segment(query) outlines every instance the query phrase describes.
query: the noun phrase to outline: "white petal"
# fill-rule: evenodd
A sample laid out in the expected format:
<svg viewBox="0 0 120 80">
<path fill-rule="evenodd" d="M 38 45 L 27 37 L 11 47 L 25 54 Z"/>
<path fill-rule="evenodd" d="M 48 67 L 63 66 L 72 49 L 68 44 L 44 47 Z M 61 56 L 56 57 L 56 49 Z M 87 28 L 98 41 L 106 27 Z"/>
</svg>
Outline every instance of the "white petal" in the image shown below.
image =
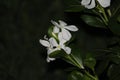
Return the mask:
<svg viewBox="0 0 120 80">
<path fill-rule="evenodd" d="M 66 26 L 65 29 L 67 29 L 71 31 L 78 31 L 78 28 L 76 26 L 72 25 L 68 26 Z"/>
<path fill-rule="evenodd" d="M 68 54 L 72 53 L 71 52 L 71 48 L 67 47 L 64 47 L 63 50 Z"/>
<path fill-rule="evenodd" d="M 59 28 L 55 26 L 53 29 L 54 34 L 55 33 L 59 33 L 60 29 Z"/>
<path fill-rule="evenodd" d="M 54 52 L 60 50 L 62 49 L 57 48 L 51 49 L 53 48 L 48 48 L 47 51 L 48 56 L 49 55 Z"/>
<path fill-rule="evenodd" d="M 82 0 L 81 3 L 81 5 L 85 6 L 86 5 L 90 4 L 90 1 L 92 0 Z"/>
<path fill-rule="evenodd" d="M 51 22 L 54 26 L 59 27 L 61 26 L 56 22 L 52 20 L 51 21 Z"/>
<path fill-rule="evenodd" d="M 69 41 L 71 38 L 72 37 L 70 32 L 67 30 L 63 28 L 61 33 L 62 33 L 63 40 L 64 39 L 67 41 Z"/>
<path fill-rule="evenodd" d="M 102 7 L 105 7 L 103 8 L 110 6 L 110 4 L 111 0 L 98 0 L 98 1 Z"/>
<path fill-rule="evenodd" d="M 84 6 L 87 7 L 85 8 L 91 9 L 95 7 L 95 0 L 91 0 L 90 4 Z"/>
<path fill-rule="evenodd" d="M 67 23 L 63 22 L 65 21 L 59 20 L 60 25 L 63 27 L 67 25 Z"/>
<path fill-rule="evenodd" d="M 50 43 L 48 41 L 44 40 L 42 40 L 40 39 L 39 41 L 42 45 L 46 47 L 50 47 Z"/>
<path fill-rule="evenodd" d="M 56 58 L 51 58 L 48 56 L 46 60 L 48 61 L 46 62 L 54 61 L 55 59 Z"/>
<path fill-rule="evenodd" d="M 47 53 L 48 55 L 53 52 L 52 48 L 47 48 Z"/>
<path fill-rule="evenodd" d="M 60 45 L 66 43 L 64 42 L 68 42 L 63 38 L 61 31 L 58 35 L 58 38 L 60 42 L 59 43 Z"/>
<path fill-rule="evenodd" d="M 50 38 L 49 40 L 50 42 L 50 46 L 51 44 L 53 48 L 55 45 L 55 47 L 59 45 L 58 44 L 56 40 L 54 38 Z"/>
</svg>

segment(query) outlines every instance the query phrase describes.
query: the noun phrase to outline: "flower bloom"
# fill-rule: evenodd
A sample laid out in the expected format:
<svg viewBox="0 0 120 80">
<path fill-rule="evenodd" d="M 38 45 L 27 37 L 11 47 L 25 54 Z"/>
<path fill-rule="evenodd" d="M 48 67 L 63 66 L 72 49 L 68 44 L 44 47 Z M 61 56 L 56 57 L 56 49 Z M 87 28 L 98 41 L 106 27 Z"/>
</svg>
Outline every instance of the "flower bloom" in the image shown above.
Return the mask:
<svg viewBox="0 0 120 80">
<path fill-rule="evenodd" d="M 95 7 L 95 0 L 82 0 L 81 3 L 81 5 L 85 6 L 86 8 L 91 9 Z M 109 6 L 110 6 L 110 4 L 111 0 L 97 0 L 101 6 L 105 8 Z"/>
<path fill-rule="evenodd" d="M 59 23 L 55 22 L 56 21 L 51 21 L 54 26 L 53 31 L 54 33 L 58 33 L 61 32 L 61 36 L 62 36 L 64 40 L 69 41 L 71 38 L 72 37 L 70 32 L 68 31 L 74 31 L 72 32 L 77 31 L 78 31 L 78 28 L 76 26 L 72 25 L 68 25 L 63 21 L 59 20 Z"/>
<path fill-rule="evenodd" d="M 54 51 L 53 48 L 53 46 L 51 44 L 53 38 L 49 38 L 51 39 L 47 40 L 48 39 L 44 40 L 40 39 L 39 42 L 44 46 L 47 48 L 47 54 L 49 55 L 51 53 Z M 48 56 L 47 57 L 47 62 L 49 62 L 55 60 L 55 58 L 51 58 Z"/>
<path fill-rule="evenodd" d="M 71 52 L 71 48 L 67 47 L 64 45 L 65 41 L 63 40 L 62 35 L 61 33 L 58 34 L 59 44 L 53 37 L 49 38 L 51 39 L 45 40 L 40 39 L 40 43 L 47 48 L 47 55 L 48 53 L 47 62 L 49 62 L 55 60 L 55 58 L 51 58 L 50 59 L 49 54 L 58 50 L 64 49 L 63 50 L 68 54 L 72 53 Z"/>
</svg>

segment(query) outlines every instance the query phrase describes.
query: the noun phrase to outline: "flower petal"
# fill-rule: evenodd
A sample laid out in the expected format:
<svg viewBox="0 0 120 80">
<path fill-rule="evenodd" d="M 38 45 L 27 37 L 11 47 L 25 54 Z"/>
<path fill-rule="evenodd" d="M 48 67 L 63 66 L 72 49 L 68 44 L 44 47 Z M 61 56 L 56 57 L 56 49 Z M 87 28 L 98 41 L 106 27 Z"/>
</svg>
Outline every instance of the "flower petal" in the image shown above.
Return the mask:
<svg viewBox="0 0 120 80">
<path fill-rule="evenodd" d="M 72 25 L 68 26 L 66 26 L 65 29 L 67 29 L 71 31 L 78 31 L 78 28 L 76 26 Z"/>
<path fill-rule="evenodd" d="M 63 50 L 68 54 L 72 53 L 71 52 L 71 48 L 67 47 L 64 47 Z"/>
<path fill-rule="evenodd" d="M 50 45 L 53 47 L 59 46 L 58 45 L 57 41 L 53 38 L 50 38 L 49 41 L 50 41 Z"/>
<path fill-rule="evenodd" d="M 68 42 L 63 38 L 61 31 L 58 35 L 59 43 L 60 45 L 66 43 L 64 42 Z"/>
<path fill-rule="evenodd" d="M 53 29 L 54 34 L 55 33 L 59 33 L 60 29 L 59 28 L 55 26 Z"/>
<path fill-rule="evenodd" d="M 110 4 L 111 0 L 98 0 L 98 1 L 102 7 L 106 8 L 106 7 L 110 6 Z"/>
<path fill-rule="evenodd" d="M 50 43 L 48 41 L 44 40 L 42 40 L 40 39 L 39 41 L 42 45 L 46 47 L 50 47 Z"/>
<path fill-rule="evenodd" d="M 82 0 L 81 3 L 81 5 L 85 6 L 86 5 L 90 4 L 90 1 L 92 0 Z"/>
<path fill-rule="evenodd" d="M 56 22 L 52 20 L 51 19 L 51 23 L 55 26 L 60 28 L 60 25 Z"/>
<path fill-rule="evenodd" d="M 63 22 L 65 21 L 59 20 L 60 25 L 63 27 L 67 25 L 67 23 Z"/>
<path fill-rule="evenodd" d="M 70 40 L 72 36 L 70 32 L 67 30 L 63 28 L 62 29 L 62 33 L 61 31 L 63 39 L 66 39 L 64 40 L 69 41 Z"/>
<path fill-rule="evenodd" d="M 46 62 L 49 62 L 55 60 L 55 58 L 51 58 L 48 56 L 46 60 L 48 61 Z"/>
<path fill-rule="evenodd" d="M 95 7 L 95 0 L 91 0 L 90 4 L 84 6 L 87 7 L 85 8 L 91 9 Z"/>
</svg>

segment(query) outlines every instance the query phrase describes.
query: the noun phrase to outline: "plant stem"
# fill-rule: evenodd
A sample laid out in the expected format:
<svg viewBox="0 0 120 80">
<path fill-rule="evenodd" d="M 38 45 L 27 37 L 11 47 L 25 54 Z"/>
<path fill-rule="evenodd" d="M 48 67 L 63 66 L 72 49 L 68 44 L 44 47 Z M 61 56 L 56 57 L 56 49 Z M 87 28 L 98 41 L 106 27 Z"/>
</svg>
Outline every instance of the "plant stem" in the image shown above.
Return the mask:
<svg viewBox="0 0 120 80">
<path fill-rule="evenodd" d="M 72 60 L 74 59 L 70 57 L 72 56 L 67 56 L 66 58 L 74 64 L 72 65 L 74 65 L 80 68 L 81 70 L 82 67 L 77 63 L 75 62 L 77 61 Z"/>
<path fill-rule="evenodd" d="M 118 8 L 113 11 L 113 15 L 114 15 L 119 11 L 120 7 L 120 5 L 117 7 Z"/>
<path fill-rule="evenodd" d="M 102 8 L 102 12 L 104 17 L 106 21 L 107 23 L 108 21 L 108 19 L 106 14 L 104 8 Z"/>
<path fill-rule="evenodd" d="M 90 74 L 88 73 L 90 72 L 85 71 L 85 73 L 86 75 L 94 80 L 99 80 L 97 76 L 93 76 Z"/>
<path fill-rule="evenodd" d="M 107 10 L 109 17 L 111 17 L 112 16 L 111 11 L 110 9 Z"/>
</svg>

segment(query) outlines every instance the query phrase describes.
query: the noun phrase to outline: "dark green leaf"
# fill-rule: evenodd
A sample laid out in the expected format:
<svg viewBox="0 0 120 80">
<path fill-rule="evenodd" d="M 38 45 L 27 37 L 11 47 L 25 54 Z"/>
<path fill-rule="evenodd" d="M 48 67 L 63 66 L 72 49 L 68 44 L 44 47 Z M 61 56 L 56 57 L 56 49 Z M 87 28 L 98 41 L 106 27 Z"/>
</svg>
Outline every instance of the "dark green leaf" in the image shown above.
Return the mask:
<svg viewBox="0 0 120 80">
<path fill-rule="evenodd" d="M 73 71 L 68 77 L 68 80 L 93 80 L 93 79 L 89 77 L 85 74 L 80 73 L 82 72 L 77 71 Z"/>
<path fill-rule="evenodd" d="M 115 47 L 110 49 L 111 53 L 111 54 L 108 55 L 109 60 L 117 64 L 120 64 L 120 47 Z"/>
<path fill-rule="evenodd" d="M 89 26 L 101 28 L 106 28 L 104 24 L 100 18 L 94 16 L 86 15 L 82 15 L 81 17 L 85 23 L 89 25 Z"/>
<path fill-rule="evenodd" d="M 77 64 L 79 68 L 83 69 L 83 67 L 84 69 L 82 60 L 81 56 L 81 52 L 77 47 L 73 46 L 72 47 L 72 54 L 71 52 L 70 56 L 75 62 Z"/>
<path fill-rule="evenodd" d="M 111 18 L 109 22 L 109 27 L 112 32 L 117 35 L 120 35 L 120 24 L 117 20 L 117 17 L 119 16 L 116 15 L 112 17 Z"/>
<path fill-rule="evenodd" d="M 79 5 L 70 5 L 72 6 L 68 6 L 65 10 L 65 12 L 80 12 L 84 10 L 85 8 L 83 6 Z"/>
<path fill-rule="evenodd" d="M 59 51 L 55 51 L 48 55 L 50 56 L 48 57 L 55 58 L 59 57 L 65 53 L 62 54 L 62 51 L 58 50 Z"/>
<path fill-rule="evenodd" d="M 68 76 L 68 80 L 83 80 L 84 75 L 81 73 L 77 71 L 72 71 L 74 72 L 70 72 L 72 73 Z"/>
<path fill-rule="evenodd" d="M 80 5 L 79 0 L 64 0 L 63 3 L 65 6 L 65 7 L 73 5 Z"/>
<path fill-rule="evenodd" d="M 109 59 L 113 62 L 117 64 L 120 64 L 120 55 L 111 54 L 110 56 L 109 54 Z"/>
<path fill-rule="evenodd" d="M 102 60 L 104 61 L 100 61 L 98 65 L 97 63 L 96 70 L 96 72 L 99 76 L 100 74 L 101 76 L 102 72 L 103 74 L 106 69 L 109 63 L 109 60 Z"/>
<path fill-rule="evenodd" d="M 114 65 L 114 64 L 110 66 L 108 71 L 108 75 L 110 80 L 120 80 L 120 72 L 119 68 L 120 70 L 120 65 Z"/>
<path fill-rule="evenodd" d="M 117 19 L 120 24 L 120 14 Z"/>
<path fill-rule="evenodd" d="M 111 2 L 111 6 L 110 7 L 112 14 L 113 15 L 114 15 L 120 11 L 120 1 L 119 0 L 115 0 Z"/>
<path fill-rule="evenodd" d="M 48 33 L 48 34 L 50 37 L 54 35 L 52 35 L 53 30 L 53 26 L 51 26 L 50 28 L 49 26 Z"/>
<path fill-rule="evenodd" d="M 90 54 L 88 54 L 87 56 L 86 54 L 86 59 L 84 59 L 84 63 L 86 67 L 88 67 L 94 71 L 94 68 L 96 64 L 96 61 L 94 57 Z"/>
</svg>

